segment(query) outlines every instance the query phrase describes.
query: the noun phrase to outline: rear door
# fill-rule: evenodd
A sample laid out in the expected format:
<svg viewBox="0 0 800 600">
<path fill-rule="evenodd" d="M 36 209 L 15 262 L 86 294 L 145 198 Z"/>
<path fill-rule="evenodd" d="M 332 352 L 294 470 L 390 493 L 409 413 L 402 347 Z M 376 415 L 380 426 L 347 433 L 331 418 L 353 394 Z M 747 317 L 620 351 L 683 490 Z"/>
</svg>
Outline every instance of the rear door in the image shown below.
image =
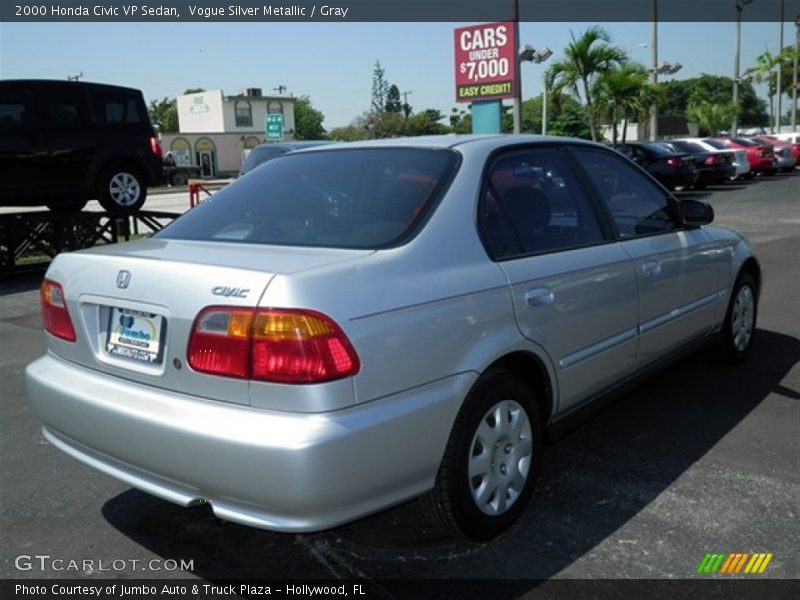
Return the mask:
<svg viewBox="0 0 800 600">
<path fill-rule="evenodd" d="M 637 289 L 633 265 L 627 253 L 613 241 L 606 225 L 576 174 L 565 151 L 560 146 L 538 147 L 500 154 L 490 166 L 479 212 L 482 235 L 491 257 L 499 263 L 511 285 L 515 315 L 521 333 L 546 351 L 557 372 L 559 391 L 559 413 L 568 410 L 585 399 L 628 376 L 633 369 L 636 351 Z"/>
<path fill-rule="evenodd" d="M 43 134 L 37 124 L 36 107 L 33 96 L 26 86 L 15 84 L 0 84 L 0 203 L 7 205 L 35 203 L 37 195 L 49 184 L 50 174 L 47 152 L 47 144 Z"/>
<path fill-rule="evenodd" d="M 727 255 L 728 249 L 717 243 L 701 228 L 686 229 L 678 222 L 676 201 L 650 178 L 613 153 L 601 149 L 580 147 L 572 150 L 593 184 L 617 231 L 621 247 L 634 261 L 638 286 L 639 304 L 638 330 L 639 334 L 638 367 L 646 366 L 709 330 L 715 324 L 723 294 L 718 277 L 718 267 Z"/>
</svg>

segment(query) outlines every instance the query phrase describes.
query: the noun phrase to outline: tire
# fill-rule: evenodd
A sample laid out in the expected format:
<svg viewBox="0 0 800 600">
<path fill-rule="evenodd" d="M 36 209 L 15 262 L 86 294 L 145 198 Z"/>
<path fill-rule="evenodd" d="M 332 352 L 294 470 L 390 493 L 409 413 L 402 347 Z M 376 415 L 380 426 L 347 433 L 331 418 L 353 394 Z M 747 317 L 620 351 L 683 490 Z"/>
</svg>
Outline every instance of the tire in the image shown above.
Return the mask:
<svg viewBox="0 0 800 600">
<path fill-rule="evenodd" d="M 541 468 L 543 445 L 543 429 L 536 402 L 531 390 L 518 378 L 505 370 L 490 370 L 480 378 L 467 397 L 457 417 L 438 473 L 435 487 L 425 500 L 430 514 L 455 533 L 472 540 L 482 542 L 498 536 L 517 520 L 528 503 Z"/>
<path fill-rule="evenodd" d="M 185 173 L 174 173 L 171 178 L 171 185 L 176 186 L 182 186 L 187 185 L 188 179 Z"/>
<path fill-rule="evenodd" d="M 723 362 L 727 364 L 738 364 L 745 360 L 751 350 L 756 331 L 758 292 L 753 276 L 748 271 L 741 271 L 734 286 L 721 334 L 721 353 Z"/>
<path fill-rule="evenodd" d="M 98 180 L 98 199 L 101 205 L 109 212 L 117 212 L 132 213 L 140 209 L 146 200 L 147 189 L 139 170 L 132 166 L 123 164 L 106 168 L 101 174 Z"/>
</svg>

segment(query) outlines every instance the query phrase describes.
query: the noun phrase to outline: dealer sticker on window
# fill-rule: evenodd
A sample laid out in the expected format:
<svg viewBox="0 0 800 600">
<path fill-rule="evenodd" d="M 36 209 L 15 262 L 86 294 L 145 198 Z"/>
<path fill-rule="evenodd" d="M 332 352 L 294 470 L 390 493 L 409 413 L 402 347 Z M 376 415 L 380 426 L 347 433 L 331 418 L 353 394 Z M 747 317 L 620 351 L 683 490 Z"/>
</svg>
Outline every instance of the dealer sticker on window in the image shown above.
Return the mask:
<svg viewBox="0 0 800 600">
<path fill-rule="evenodd" d="M 116 308 L 111 308 L 109 332 L 106 347 L 107 353 L 147 363 L 161 363 L 161 337 L 164 319 L 160 315 L 132 310 Z"/>
</svg>

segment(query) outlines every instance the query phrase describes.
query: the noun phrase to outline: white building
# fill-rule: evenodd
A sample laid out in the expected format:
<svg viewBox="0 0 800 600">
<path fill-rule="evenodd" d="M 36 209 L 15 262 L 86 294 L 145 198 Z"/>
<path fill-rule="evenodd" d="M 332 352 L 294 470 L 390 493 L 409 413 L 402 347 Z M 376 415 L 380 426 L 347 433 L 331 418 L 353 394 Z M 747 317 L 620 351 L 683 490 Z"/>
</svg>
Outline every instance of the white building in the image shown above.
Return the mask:
<svg viewBox="0 0 800 600">
<path fill-rule="evenodd" d="M 177 102 L 179 133 L 163 134 L 161 142 L 165 153 L 170 152 L 179 166 L 200 166 L 202 175 L 209 178 L 235 175 L 239 171 L 243 158 L 250 148 L 265 142 L 265 122 L 267 114 L 282 114 L 283 120 L 284 142 L 294 139 L 294 97 L 281 95 L 263 96 L 260 88 L 249 88 L 239 95 L 227 96 L 221 90 L 213 90 L 179 96 Z"/>
</svg>

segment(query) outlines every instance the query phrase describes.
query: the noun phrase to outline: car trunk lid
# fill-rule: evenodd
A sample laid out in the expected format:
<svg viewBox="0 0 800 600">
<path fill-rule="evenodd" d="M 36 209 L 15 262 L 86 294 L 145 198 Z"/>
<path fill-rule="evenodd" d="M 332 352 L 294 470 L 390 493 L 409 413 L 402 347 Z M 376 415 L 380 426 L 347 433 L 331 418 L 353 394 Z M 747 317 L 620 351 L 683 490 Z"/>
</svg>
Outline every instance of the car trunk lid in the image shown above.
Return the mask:
<svg viewBox="0 0 800 600">
<path fill-rule="evenodd" d="M 249 405 L 249 381 L 200 373 L 188 367 L 186 359 L 187 346 L 195 319 L 204 307 L 219 305 L 254 308 L 274 275 L 296 272 L 369 255 L 371 251 L 265 246 L 229 243 L 149 239 L 122 245 L 112 245 L 58 256 L 46 276 L 63 286 L 69 313 L 77 334 L 74 344 L 48 335 L 49 350 L 58 356 L 87 367 L 137 382 L 210 399 Z"/>
</svg>

